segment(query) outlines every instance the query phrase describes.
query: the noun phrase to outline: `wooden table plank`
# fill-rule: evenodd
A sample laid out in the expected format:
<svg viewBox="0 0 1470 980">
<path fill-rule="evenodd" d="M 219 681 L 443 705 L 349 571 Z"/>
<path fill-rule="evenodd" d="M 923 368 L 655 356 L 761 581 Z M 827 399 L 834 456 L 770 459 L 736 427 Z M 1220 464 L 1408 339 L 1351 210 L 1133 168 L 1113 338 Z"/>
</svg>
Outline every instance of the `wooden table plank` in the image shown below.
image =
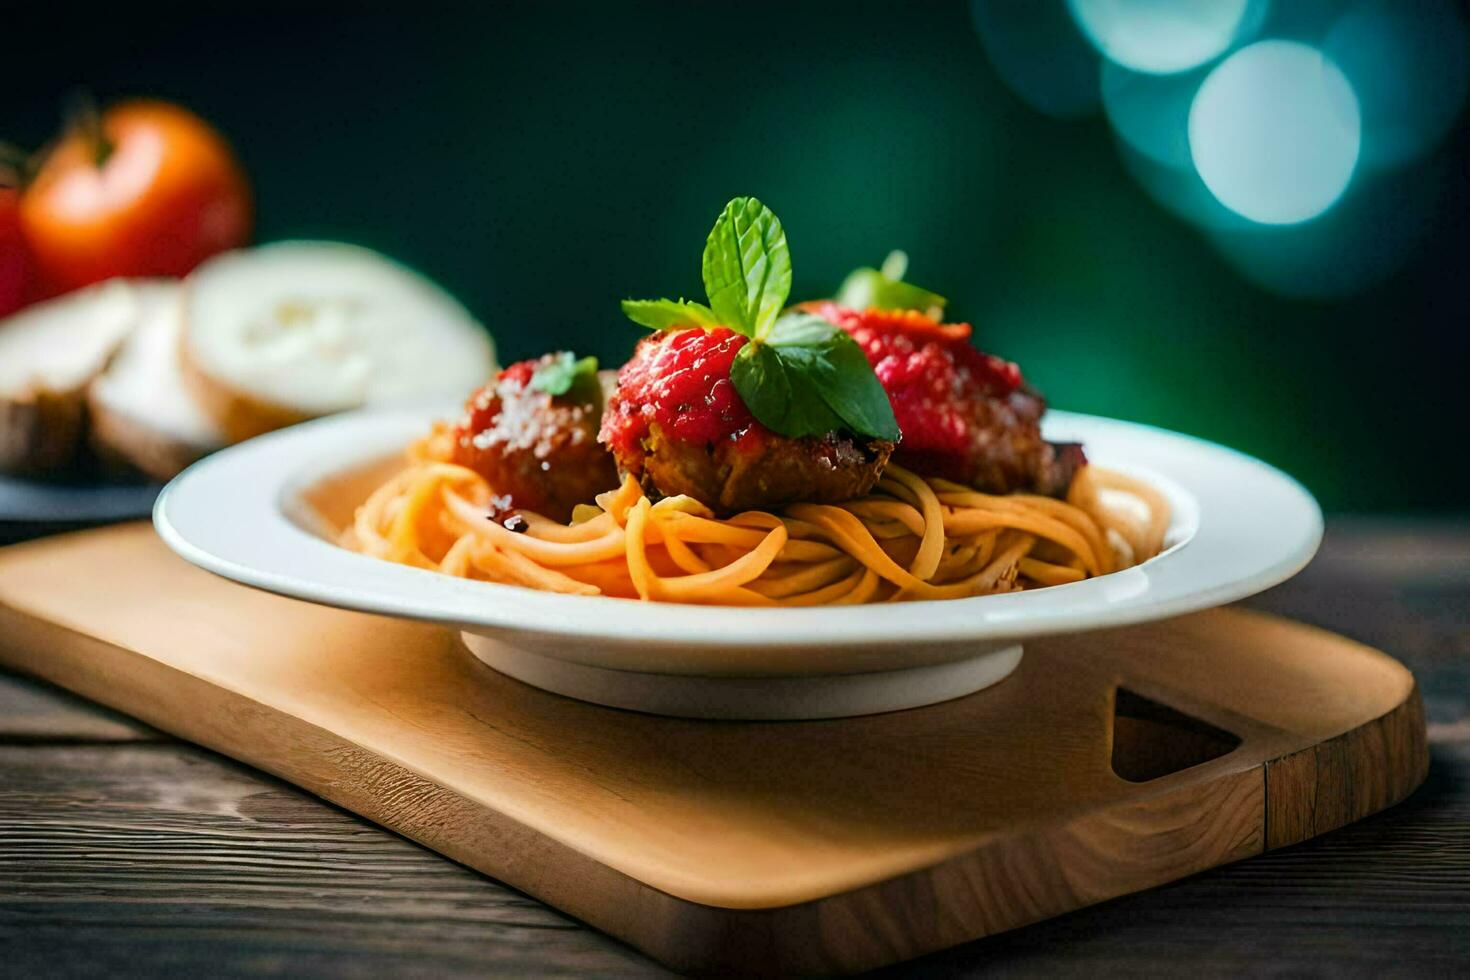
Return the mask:
<svg viewBox="0 0 1470 980">
<path fill-rule="evenodd" d="M 0 676 L 0 883 L 0 940 L 6 971 L 247 975 L 309 972 L 335 976 L 584 974 L 656 975 L 660 969 L 633 952 L 522 895 L 279 782 L 33 683 Z M 1322 555 L 1301 577 L 1250 603 L 1353 636 L 1401 658 L 1418 676 L 1431 726 L 1432 771 L 1424 788 L 1395 810 L 1301 845 L 895 968 L 891 975 L 1081 976 L 1107 971 L 1222 976 L 1258 971 L 1342 975 L 1448 975 L 1470 962 L 1470 586 L 1470 522 L 1332 521 Z"/>
<path fill-rule="evenodd" d="M 1432 736 L 1441 739 L 1470 739 L 1470 614 L 1470 521 L 1413 522 L 1404 520 L 1358 518 L 1331 521 L 1320 555 L 1303 573 L 1288 582 L 1248 601 L 1246 605 L 1323 627 L 1389 653 L 1411 669 L 1419 683 Z"/>
<path fill-rule="evenodd" d="M 276 964 L 296 970 L 330 967 L 334 974 L 546 973 L 645 974 L 652 969 L 641 956 L 545 906 L 266 776 L 194 747 L 162 743 L 119 746 L 0 746 L 0 881 L 7 883 L 0 901 L 0 947 L 39 974 L 70 967 L 108 972 L 165 969 L 212 975 L 218 970 Z"/>
<path fill-rule="evenodd" d="M 38 681 L 18 676 L 0 674 L 0 744 L 32 742 L 128 742 L 165 740 L 169 737 L 137 721 Z"/>
<path fill-rule="evenodd" d="M 884 976 L 938 977 L 989 974 L 1030 977 L 1125 975 L 1237 976 L 1264 973 L 1283 976 L 1452 976 L 1470 962 L 1470 793 L 1470 745 L 1436 746 L 1428 782 L 1410 800 L 1394 809 L 1325 836 L 1157 889 L 911 962 Z"/>
</svg>

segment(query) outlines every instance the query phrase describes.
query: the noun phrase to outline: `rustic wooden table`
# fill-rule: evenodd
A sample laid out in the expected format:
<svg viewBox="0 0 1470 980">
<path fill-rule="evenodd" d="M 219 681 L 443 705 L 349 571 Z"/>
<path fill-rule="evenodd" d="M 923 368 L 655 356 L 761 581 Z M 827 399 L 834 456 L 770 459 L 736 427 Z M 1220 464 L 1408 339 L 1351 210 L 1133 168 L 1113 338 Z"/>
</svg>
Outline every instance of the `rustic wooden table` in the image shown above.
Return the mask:
<svg viewBox="0 0 1470 980">
<path fill-rule="evenodd" d="M 662 972 L 643 956 L 527 897 L 271 778 L 22 677 L 0 673 L 0 975 L 133 974 L 454 975 L 470 973 L 644 975 Z M 1431 768 L 1427 784 L 1400 807 L 1314 841 L 891 969 L 892 974 L 967 975 L 985 970 L 1014 975 L 1172 974 L 1449 975 L 1470 972 L 1470 522 L 1405 522 L 1354 519 L 1331 522 L 1322 554 L 1299 578 L 1248 603 L 1355 637 L 1401 658 L 1419 678 L 1430 724 Z"/>
</svg>

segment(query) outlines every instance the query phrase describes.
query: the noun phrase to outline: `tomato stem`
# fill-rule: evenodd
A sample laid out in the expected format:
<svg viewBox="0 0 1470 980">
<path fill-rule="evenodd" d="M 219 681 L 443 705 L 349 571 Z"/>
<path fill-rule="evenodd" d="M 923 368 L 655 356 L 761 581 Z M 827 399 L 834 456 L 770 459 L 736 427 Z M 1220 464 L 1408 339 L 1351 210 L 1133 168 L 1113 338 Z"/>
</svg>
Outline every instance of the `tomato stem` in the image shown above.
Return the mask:
<svg viewBox="0 0 1470 980">
<path fill-rule="evenodd" d="M 93 165 L 99 168 L 103 167 L 112 154 L 115 148 L 104 132 L 102 117 L 95 98 L 87 89 L 77 89 L 68 98 L 66 116 L 68 127 L 79 133 L 89 148 Z"/>
<path fill-rule="evenodd" d="M 0 188 L 19 188 L 28 182 L 31 173 L 32 161 L 30 156 L 23 148 L 11 143 L 0 141 Z"/>
</svg>

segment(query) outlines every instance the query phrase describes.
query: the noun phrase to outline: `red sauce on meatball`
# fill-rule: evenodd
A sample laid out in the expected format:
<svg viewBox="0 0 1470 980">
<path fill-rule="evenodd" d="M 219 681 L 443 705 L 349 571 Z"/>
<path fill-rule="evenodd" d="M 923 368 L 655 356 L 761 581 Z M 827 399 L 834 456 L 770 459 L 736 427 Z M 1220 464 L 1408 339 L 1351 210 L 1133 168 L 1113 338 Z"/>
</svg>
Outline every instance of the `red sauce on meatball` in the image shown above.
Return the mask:
<svg viewBox="0 0 1470 980">
<path fill-rule="evenodd" d="M 638 456 L 653 423 L 669 438 L 688 443 L 711 444 L 728 440 L 755 447 L 770 431 L 754 419 L 730 380 L 730 366 L 748 338 L 722 327 L 710 330 L 692 329 L 654 334 L 643 339 L 619 375 L 617 396 L 612 400 L 602 420 L 601 440 L 620 456 Z"/>
<path fill-rule="evenodd" d="M 538 367 L 554 355 L 540 359 L 520 362 L 505 368 L 496 379 L 472 395 L 466 403 L 464 415 L 454 429 L 454 461 L 483 475 L 498 497 L 508 498 L 503 508 L 527 509 L 561 521 L 568 519 L 575 504 L 591 502 L 598 493 L 617 487 L 618 477 L 613 457 L 596 440 L 602 406 L 600 389 L 595 384 L 554 397 L 529 385 Z"/>
<path fill-rule="evenodd" d="M 892 449 L 892 443 L 851 437 L 837 432 L 804 439 L 782 437 L 755 420 L 730 381 L 730 367 L 747 339 L 725 328 L 691 329 L 645 336 L 619 375 L 619 384 L 604 413 L 600 438 L 614 452 L 620 469 L 638 479 L 649 492 L 667 496 L 686 493 L 720 513 L 772 508 L 795 501 L 836 502 L 863 495 L 874 485 Z"/>
<path fill-rule="evenodd" d="M 804 307 L 849 332 L 863 349 L 888 395 L 903 438 L 893 458 L 920 473 L 971 484 L 996 492 L 1037 488 L 1049 493 L 1060 480 L 1069 480 L 1074 464 L 1064 472 L 1057 471 L 1054 449 L 1041 440 L 1039 422 L 1046 403 L 1025 385 L 1018 365 L 978 351 L 970 342 L 970 324 L 942 324 L 920 312 L 872 309 L 858 311 L 824 300 Z"/>
<path fill-rule="evenodd" d="M 880 382 L 887 391 L 903 437 L 901 451 L 958 453 L 970 446 L 974 402 L 987 398 L 1004 398 L 1023 385 L 1019 366 L 979 351 L 968 342 L 973 328 L 968 324 L 941 324 L 917 311 L 869 309 L 861 312 L 829 302 L 814 304 L 814 312 L 850 333 L 864 350 Z"/>
</svg>

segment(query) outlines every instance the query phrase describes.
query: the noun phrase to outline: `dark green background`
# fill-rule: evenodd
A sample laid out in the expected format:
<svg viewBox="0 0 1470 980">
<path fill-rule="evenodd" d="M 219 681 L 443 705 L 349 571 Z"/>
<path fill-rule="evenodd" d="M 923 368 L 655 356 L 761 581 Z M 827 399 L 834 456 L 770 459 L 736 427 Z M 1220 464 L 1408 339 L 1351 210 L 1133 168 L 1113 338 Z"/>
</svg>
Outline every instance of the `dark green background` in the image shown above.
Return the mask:
<svg viewBox="0 0 1470 980">
<path fill-rule="evenodd" d="M 1465 508 L 1466 365 L 1467 139 L 1462 125 L 1438 152 L 1439 204 L 1419 249 L 1401 273 L 1359 295 L 1333 303 L 1281 299 L 1245 282 L 1189 227 L 1155 206 L 1123 169 L 1104 121 L 1052 121 L 1020 103 L 990 70 L 964 5 L 738 4 L 491 5 L 438 11 L 421 4 L 378 13 L 260 12 L 247 16 L 120 12 L 112 22 L 36 4 L 4 17 L 6 86 L 0 134 L 34 146 L 52 133 L 64 92 L 85 83 L 104 100 L 131 94 L 159 94 L 186 102 L 230 135 L 257 185 L 261 239 L 324 235 L 369 244 L 416 265 L 454 290 L 495 333 L 506 361 L 560 345 L 620 362 L 639 333 L 615 308 L 618 297 L 698 293 L 698 254 L 710 223 L 729 196 L 755 193 L 781 216 L 793 246 L 797 297 L 828 293 L 851 265 L 875 263 L 892 247 L 910 251 L 912 279 L 949 295 L 955 315 L 975 322 L 980 345 L 1017 361 L 1056 406 L 1151 422 L 1221 441 L 1272 461 L 1302 479 L 1330 510 Z"/>
</svg>

